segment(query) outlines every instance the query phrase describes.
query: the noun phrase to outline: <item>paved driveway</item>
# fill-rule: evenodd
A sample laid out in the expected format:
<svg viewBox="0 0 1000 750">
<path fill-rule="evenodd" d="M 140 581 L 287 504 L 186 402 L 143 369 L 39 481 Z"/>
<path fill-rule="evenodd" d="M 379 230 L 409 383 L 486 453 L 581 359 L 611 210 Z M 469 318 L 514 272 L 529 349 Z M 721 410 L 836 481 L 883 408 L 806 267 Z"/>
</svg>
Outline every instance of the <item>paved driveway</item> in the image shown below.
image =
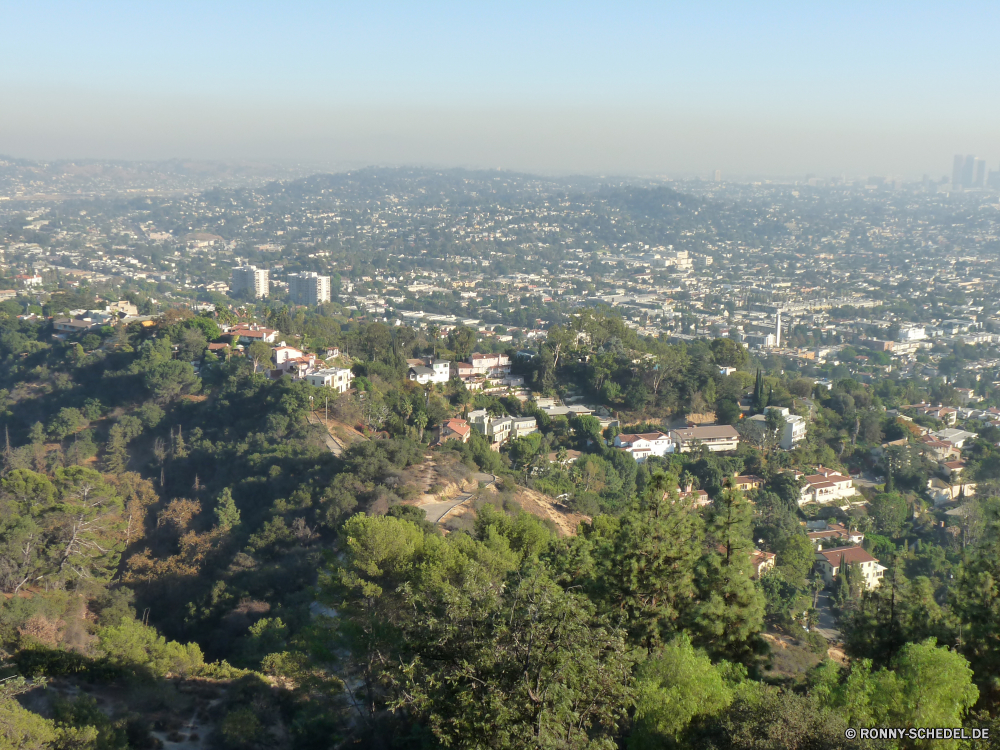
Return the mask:
<svg viewBox="0 0 1000 750">
<path fill-rule="evenodd" d="M 819 614 L 819 621 L 815 630 L 828 640 L 832 642 L 839 642 L 841 638 L 841 634 L 837 626 L 836 620 L 833 613 L 828 590 L 824 590 L 819 593 L 816 608 Z"/>
</svg>

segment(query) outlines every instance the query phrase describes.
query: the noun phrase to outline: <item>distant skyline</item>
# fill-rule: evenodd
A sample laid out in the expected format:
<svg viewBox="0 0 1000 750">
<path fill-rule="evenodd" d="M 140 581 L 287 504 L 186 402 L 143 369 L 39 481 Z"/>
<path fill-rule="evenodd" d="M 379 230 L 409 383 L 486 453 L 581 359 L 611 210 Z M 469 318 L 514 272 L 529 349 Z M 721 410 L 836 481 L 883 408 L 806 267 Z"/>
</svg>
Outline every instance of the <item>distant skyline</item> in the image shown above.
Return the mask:
<svg viewBox="0 0 1000 750">
<path fill-rule="evenodd" d="M 72 158 L 251 160 L 347 168 L 369 164 L 510 169 L 554 173 L 728 176 L 879 175 L 950 177 L 954 154 L 976 154 L 994 171 L 1000 168 L 1000 51 L 992 38 L 1000 17 L 997 3 L 736 3 L 263 3 L 0 2 L 0 154 L 39 159 Z"/>
</svg>

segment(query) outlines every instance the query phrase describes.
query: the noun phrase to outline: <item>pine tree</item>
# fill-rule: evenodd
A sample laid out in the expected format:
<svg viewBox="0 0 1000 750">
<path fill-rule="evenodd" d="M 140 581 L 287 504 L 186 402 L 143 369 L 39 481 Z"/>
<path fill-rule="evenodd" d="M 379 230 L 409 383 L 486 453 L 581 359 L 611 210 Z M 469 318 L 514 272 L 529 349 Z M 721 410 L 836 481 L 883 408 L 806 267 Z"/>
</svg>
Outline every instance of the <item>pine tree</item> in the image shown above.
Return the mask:
<svg viewBox="0 0 1000 750">
<path fill-rule="evenodd" d="M 599 588 L 597 594 L 616 616 L 622 616 L 631 642 L 651 650 L 668 639 L 679 629 L 679 624 L 692 602 L 695 591 L 694 573 L 701 551 L 702 521 L 691 505 L 678 500 L 675 478 L 659 473 L 651 478 L 643 498 L 623 516 L 614 536 L 613 548 L 600 562 L 594 578 Z"/>
<path fill-rule="evenodd" d="M 229 488 L 225 488 L 218 498 L 214 512 L 217 518 L 219 528 L 225 531 L 229 531 L 240 523 L 241 517 L 240 511 L 236 505 L 231 492 Z"/>
<path fill-rule="evenodd" d="M 106 445 L 103 466 L 105 472 L 117 475 L 122 473 L 126 470 L 129 460 L 129 456 L 126 449 L 127 441 L 123 430 L 120 424 L 114 424 L 109 431 L 109 439 Z"/>
</svg>

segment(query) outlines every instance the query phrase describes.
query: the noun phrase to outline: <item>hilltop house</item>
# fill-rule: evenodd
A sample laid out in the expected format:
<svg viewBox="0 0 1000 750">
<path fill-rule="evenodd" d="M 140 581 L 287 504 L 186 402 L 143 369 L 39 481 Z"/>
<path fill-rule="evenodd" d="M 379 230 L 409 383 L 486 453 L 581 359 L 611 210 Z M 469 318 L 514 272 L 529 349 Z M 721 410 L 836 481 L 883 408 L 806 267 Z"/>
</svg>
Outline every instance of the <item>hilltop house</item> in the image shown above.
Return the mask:
<svg viewBox="0 0 1000 750">
<path fill-rule="evenodd" d="M 823 503 L 848 499 L 854 497 L 856 493 L 852 479 L 826 467 L 818 466 L 815 474 L 804 476 L 804 484 L 801 489 L 799 504 L 801 505 L 812 502 Z M 803 477 L 797 471 L 796 478 Z"/>
<path fill-rule="evenodd" d="M 832 524 L 824 523 L 824 528 L 807 532 L 807 536 L 814 544 L 819 551 L 824 545 L 831 544 L 835 546 L 843 546 L 844 542 L 852 544 L 860 544 L 864 538 L 863 532 L 850 530 L 840 524 Z"/>
<path fill-rule="evenodd" d="M 773 410 L 782 416 L 785 422 L 779 438 L 779 446 L 784 450 L 791 450 L 806 437 L 806 421 L 803 417 L 790 413 L 789 409 L 785 407 L 767 406 L 764 413 L 747 418 L 746 423 L 751 427 L 763 433 L 766 429 L 767 412 Z"/>
<path fill-rule="evenodd" d="M 454 418 L 444 420 L 441 425 L 439 431 L 438 444 L 442 444 L 449 439 L 456 439 L 463 443 L 467 443 L 471 434 L 471 429 L 469 425 L 465 420 Z"/>
<path fill-rule="evenodd" d="M 861 547 L 855 546 L 819 550 L 816 554 L 816 565 L 822 573 L 828 585 L 836 579 L 844 565 L 857 565 L 863 577 L 866 588 L 871 590 L 879 586 L 886 568 L 880 565 L 879 561 Z"/>
<path fill-rule="evenodd" d="M 319 370 L 308 374 L 304 377 L 312 386 L 330 388 L 342 394 L 350 388 L 354 376 L 351 370 L 347 368 L 331 368 Z"/>
<path fill-rule="evenodd" d="M 735 451 L 739 443 L 739 436 L 735 428 L 730 425 L 708 425 L 710 426 L 689 427 L 672 430 L 670 434 L 675 446 L 675 452 L 683 453 L 690 452 L 698 446 L 703 445 L 711 452 Z"/>
<path fill-rule="evenodd" d="M 674 452 L 674 442 L 668 433 L 658 431 L 650 433 L 629 434 L 621 433 L 614 438 L 614 446 L 631 454 L 637 463 L 643 463 L 648 456 L 662 456 Z"/>
<path fill-rule="evenodd" d="M 430 383 L 447 383 L 450 378 L 450 361 L 431 358 L 409 359 L 406 362 L 410 365 L 407 376 L 409 380 L 417 382 L 422 385 Z"/>
</svg>

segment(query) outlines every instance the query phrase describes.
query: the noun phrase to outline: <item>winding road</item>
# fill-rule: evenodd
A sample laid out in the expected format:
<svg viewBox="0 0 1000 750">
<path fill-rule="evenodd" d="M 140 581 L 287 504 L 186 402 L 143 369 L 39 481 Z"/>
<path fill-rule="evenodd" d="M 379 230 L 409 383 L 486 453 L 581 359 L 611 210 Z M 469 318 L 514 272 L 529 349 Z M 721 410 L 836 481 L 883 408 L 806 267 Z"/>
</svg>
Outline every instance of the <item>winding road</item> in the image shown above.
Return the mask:
<svg viewBox="0 0 1000 750">
<path fill-rule="evenodd" d="M 444 501 L 428 503 L 420 506 L 426 513 L 427 520 L 433 523 L 440 523 L 447 518 L 450 513 L 471 499 L 475 493 L 462 493 L 457 496 Z M 495 481 L 495 476 L 489 474 L 477 473 L 473 476 L 482 486 L 491 486 Z"/>
</svg>

